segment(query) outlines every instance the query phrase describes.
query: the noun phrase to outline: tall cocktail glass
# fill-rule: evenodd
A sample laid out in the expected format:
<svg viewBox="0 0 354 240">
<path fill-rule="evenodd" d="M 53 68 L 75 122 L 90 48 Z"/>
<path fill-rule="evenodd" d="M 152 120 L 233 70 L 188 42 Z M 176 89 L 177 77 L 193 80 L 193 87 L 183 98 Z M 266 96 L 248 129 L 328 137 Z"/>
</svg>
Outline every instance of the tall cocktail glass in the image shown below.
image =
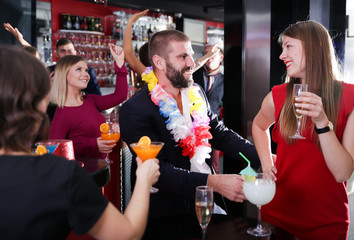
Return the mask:
<svg viewBox="0 0 354 240">
<path fill-rule="evenodd" d="M 275 194 L 276 188 L 275 182 L 271 179 L 264 176 L 263 173 L 258 173 L 256 177 L 244 177 L 243 188 L 244 193 L 248 201 L 256 205 L 258 209 L 258 222 L 256 228 L 249 228 L 247 231 L 250 235 L 262 237 L 271 235 L 271 230 L 262 226 L 261 223 L 261 206 L 266 204 L 270 202 L 273 198 Z"/>
</svg>

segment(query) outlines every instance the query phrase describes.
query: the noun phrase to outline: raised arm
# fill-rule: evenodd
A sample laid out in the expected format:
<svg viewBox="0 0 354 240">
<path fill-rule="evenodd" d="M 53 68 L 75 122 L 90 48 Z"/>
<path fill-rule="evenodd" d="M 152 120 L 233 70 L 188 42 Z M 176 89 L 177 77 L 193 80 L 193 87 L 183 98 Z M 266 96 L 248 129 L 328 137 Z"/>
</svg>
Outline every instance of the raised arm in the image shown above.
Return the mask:
<svg viewBox="0 0 354 240">
<path fill-rule="evenodd" d="M 193 70 L 194 71 L 196 71 L 201 67 L 211 58 L 217 54 L 220 50 L 218 47 L 221 43 L 222 42 L 218 42 L 213 45 L 213 46 L 205 55 L 195 61 L 195 66 Z"/>
<path fill-rule="evenodd" d="M 125 58 L 128 63 L 135 72 L 139 75 L 141 75 L 145 70 L 146 66 L 144 66 L 142 62 L 136 57 L 133 51 L 132 41 L 131 37 L 132 33 L 132 29 L 134 22 L 135 22 L 141 17 L 145 15 L 149 10 L 147 9 L 145 10 L 137 13 L 131 16 L 128 20 L 123 38 L 123 44 L 122 46 L 125 54 Z"/>
<path fill-rule="evenodd" d="M 31 46 L 23 37 L 22 33 L 15 27 L 14 29 L 10 23 L 4 23 L 3 25 L 6 30 L 13 34 L 13 35 L 22 46 Z"/>
</svg>

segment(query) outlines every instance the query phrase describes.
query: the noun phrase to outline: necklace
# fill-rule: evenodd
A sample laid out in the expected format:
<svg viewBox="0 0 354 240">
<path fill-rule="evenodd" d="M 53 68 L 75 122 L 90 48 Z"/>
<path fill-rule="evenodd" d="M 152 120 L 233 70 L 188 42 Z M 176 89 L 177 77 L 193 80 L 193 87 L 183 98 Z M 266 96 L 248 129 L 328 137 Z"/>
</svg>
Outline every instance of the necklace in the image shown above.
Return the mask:
<svg viewBox="0 0 354 240">
<path fill-rule="evenodd" d="M 182 148 L 182 156 L 189 156 L 191 164 L 191 171 L 194 172 L 210 173 L 210 167 L 205 163 L 205 159 L 210 157 L 211 148 L 208 139 L 213 138 L 209 131 L 210 128 L 209 123 L 210 119 L 207 115 L 207 111 L 205 102 L 199 93 L 199 87 L 194 86 L 181 90 L 184 116 L 177 107 L 177 103 L 171 94 L 167 93 L 158 82 L 158 80 L 153 72 L 152 67 L 148 67 L 142 75 L 142 80 L 147 82 L 151 97 L 152 102 L 159 107 L 160 114 L 164 117 L 168 119 L 166 127 L 172 134 L 176 143 Z"/>
</svg>

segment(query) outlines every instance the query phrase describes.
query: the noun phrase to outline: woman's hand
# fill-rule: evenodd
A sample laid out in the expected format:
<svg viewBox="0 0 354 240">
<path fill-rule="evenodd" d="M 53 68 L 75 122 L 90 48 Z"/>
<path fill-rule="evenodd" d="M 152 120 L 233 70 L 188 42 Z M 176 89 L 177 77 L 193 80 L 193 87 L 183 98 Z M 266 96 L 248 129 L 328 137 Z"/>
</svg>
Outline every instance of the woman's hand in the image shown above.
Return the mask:
<svg viewBox="0 0 354 240">
<path fill-rule="evenodd" d="M 97 139 L 97 143 L 99 152 L 102 153 L 107 154 L 113 151 L 111 150 L 116 146 L 115 141 L 116 140 L 102 140 L 102 138 L 100 137 L 98 138 Z"/>
<path fill-rule="evenodd" d="M 148 9 L 144 9 L 146 10 L 133 14 L 128 20 L 128 22 L 134 23 L 135 22 L 140 18 L 145 15 L 146 15 L 146 13 L 150 10 Z"/>
<path fill-rule="evenodd" d="M 3 25 L 5 29 L 6 30 L 12 34 L 13 34 L 13 35 L 22 46 L 32 46 L 25 40 L 24 39 L 22 34 L 15 26 L 15 28 L 9 23 L 4 23 Z"/>
<path fill-rule="evenodd" d="M 122 47 L 115 45 L 111 43 L 109 43 L 110 52 L 112 55 L 118 67 L 121 68 L 124 63 L 124 52 Z"/>
<path fill-rule="evenodd" d="M 274 181 L 278 178 L 276 178 L 277 170 L 275 166 L 272 166 L 268 167 L 264 166 L 264 168 L 262 165 L 262 171 L 265 177 L 268 178 L 273 179 Z"/>
<path fill-rule="evenodd" d="M 297 108 L 297 112 L 303 115 L 311 117 L 312 121 L 313 121 L 317 128 L 321 128 L 326 127 L 329 121 L 327 116 L 323 108 L 322 100 L 321 97 L 320 97 L 313 93 L 309 92 L 302 92 L 301 97 L 297 97 L 295 100 L 299 102 L 294 104 Z"/>
<path fill-rule="evenodd" d="M 159 160 L 155 158 L 146 160 L 147 161 L 142 162 L 142 161 L 138 156 L 136 159 L 138 168 L 137 168 L 136 172 L 137 178 L 145 179 L 150 185 L 151 186 L 157 182 L 160 175 L 159 166 Z"/>
</svg>

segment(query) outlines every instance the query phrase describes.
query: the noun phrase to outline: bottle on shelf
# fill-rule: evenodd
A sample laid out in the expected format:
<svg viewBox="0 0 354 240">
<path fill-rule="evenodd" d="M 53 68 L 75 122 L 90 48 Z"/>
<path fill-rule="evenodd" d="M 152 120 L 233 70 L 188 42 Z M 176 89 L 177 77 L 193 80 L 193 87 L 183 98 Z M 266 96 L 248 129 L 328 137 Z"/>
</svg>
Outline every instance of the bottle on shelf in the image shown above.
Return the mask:
<svg viewBox="0 0 354 240">
<path fill-rule="evenodd" d="M 90 31 L 95 31 L 95 18 L 94 17 L 90 17 L 89 28 Z"/>
<path fill-rule="evenodd" d="M 75 30 L 80 30 L 80 27 L 79 16 L 75 16 L 72 18 L 75 18 L 74 27 Z"/>
<path fill-rule="evenodd" d="M 66 24 L 66 28 L 69 30 L 73 29 L 72 28 L 72 24 L 71 17 L 69 14 L 67 20 Z"/>
<path fill-rule="evenodd" d="M 87 18 L 85 17 L 83 17 L 83 20 L 80 27 L 81 30 L 88 30 Z"/>
<path fill-rule="evenodd" d="M 148 40 L 149 42 L 153 34 L 153 32 L 151 28 L 151 24 L 148 30 L 147 29 L 148 36 Z"/>
</svg>

